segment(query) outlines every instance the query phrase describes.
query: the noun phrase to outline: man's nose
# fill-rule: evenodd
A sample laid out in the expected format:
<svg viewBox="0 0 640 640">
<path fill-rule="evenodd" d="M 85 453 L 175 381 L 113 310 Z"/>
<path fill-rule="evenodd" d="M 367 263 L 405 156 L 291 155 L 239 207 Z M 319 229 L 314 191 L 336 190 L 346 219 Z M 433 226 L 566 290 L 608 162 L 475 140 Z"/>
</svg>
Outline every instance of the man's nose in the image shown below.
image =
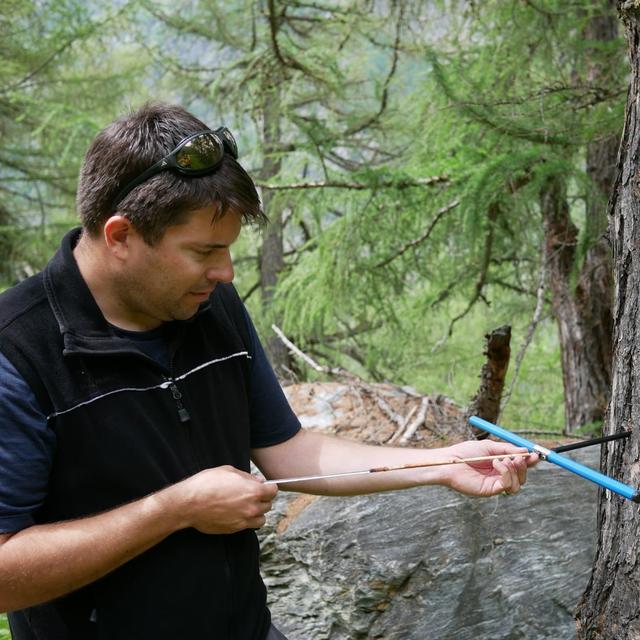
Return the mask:
<svg viewBox="0 0 640 640">
<path fill-rule="evenodd" d="M 208 281 L 215 282 L 232 283 L 234 276 L 234 272 L 233 263 L 231 257 L 229 256 L 225 263 L 208 269 L 206 272 L 206 277 Z"/>
</svg>

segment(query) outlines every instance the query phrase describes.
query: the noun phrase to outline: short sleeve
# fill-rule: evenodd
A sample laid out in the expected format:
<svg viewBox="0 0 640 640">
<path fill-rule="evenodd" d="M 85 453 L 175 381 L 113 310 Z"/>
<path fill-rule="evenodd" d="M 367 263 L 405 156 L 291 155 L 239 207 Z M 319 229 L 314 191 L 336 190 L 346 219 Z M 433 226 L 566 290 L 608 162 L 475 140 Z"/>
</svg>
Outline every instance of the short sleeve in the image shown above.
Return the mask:
<svg viewBox="0 0 640 640">
<path fill-rule="evenodd" d="M 251 320 L 245 308 L 245 316 L 249 335 L 251 342 L 250 348 L 252 357 L 251 372 L 250 416 L 251 426 L 251 448 L 257 448 L 271 446 L 286 441 L 295 435 L 301 428 L 300 422 L 291 408 L 271 366 Z"/>
<path fill-rule="evenodd" d="M 47 494 L 48 481 L 56 445 L 55 434 L 48 427 L 46 416 L 42 412 L 31 389 L 8 359 L 0 353 L 0 533 L 16 532 L 34 524 L 33 514 L 42 504 Z"/>
</svg>

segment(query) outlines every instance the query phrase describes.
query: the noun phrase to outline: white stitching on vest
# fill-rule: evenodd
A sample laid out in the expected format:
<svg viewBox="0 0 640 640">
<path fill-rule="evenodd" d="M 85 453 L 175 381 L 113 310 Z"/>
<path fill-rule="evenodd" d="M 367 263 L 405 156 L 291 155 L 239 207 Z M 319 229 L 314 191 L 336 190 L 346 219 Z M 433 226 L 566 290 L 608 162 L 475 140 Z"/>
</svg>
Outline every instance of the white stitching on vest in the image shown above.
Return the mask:
<svg viewBox="0 0 640 640">
<path fill-rule="evenodd" d="M 158 389 L 163 389 L 168 388 L 173 381 L 178 380 L 182 380 L 194 373 L 208 366 L 228 360 L 232 358 L 245 356 L 248 360 L 253 358 L 247 351 L 242 351 L 230 355 L 205 362 L 181 375 L 157 385 L 143 388 L 127 387 L 113 390 L 90 399 L 77 404 L 69 408 L 51 414 L 47 416 L 47 420 L 70 412 L 81 407 L 92 403 L 96 401 L 114 394 L 124 392 L 143 392 Z"/>
</svg>

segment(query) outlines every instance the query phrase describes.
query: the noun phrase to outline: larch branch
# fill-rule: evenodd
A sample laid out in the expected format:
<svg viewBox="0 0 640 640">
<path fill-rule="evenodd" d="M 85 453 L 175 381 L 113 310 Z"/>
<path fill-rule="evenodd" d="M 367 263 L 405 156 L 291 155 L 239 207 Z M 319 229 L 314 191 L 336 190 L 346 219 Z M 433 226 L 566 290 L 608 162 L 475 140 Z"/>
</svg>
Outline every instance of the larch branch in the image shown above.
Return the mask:
<svg viewBox="0 0 640 640">
<path fill-rule="evenodd" d="M 539 279 L 536 300 L 536 304 L 533 315 L 529 324 L 525 338 L 519 350 L 515 360 L 514 371 L 507 393 L 504 396 L 500 409 L 501 414 L 509 402 L 519 376 L 520 368 L 526 352 L 533 338 L 536 329 L 541 320 L 545 302 L 545 291 L 547 276 L 548 262 L 547 243 L 543 242 L 540 264 Z"/>
<path fill-rule="evenodd" d="M 407 251 L 417 246 L 428 239 L 436 225 L 443 216 L 450 211 L 455 208 L 460 204 L 460 200 L 456 200 L 439 210 L 429 226 L 426 232 L 418 238 L 410 242 L 405 245 L 395 253 L 389 257 L 375 265 L 377 268 L 381 268 L 387 265 L 394 260 L 402 255 Z"/>
<path fill-rule="evenodd" d="M 377 112 L 366 121 L 355 128 L 345 131 L 346 136 L 354 135 L 373 125 L 382 115 L 386 109 L 388 101 L 388 92 L 391 81 L 396 72 L 399 56 L 401 29 L 404 12 L 404 3 L 400 3 L 400 7 L 396 27 L 396 31 L 393 49 L 391 66 L 389 72 L 386 77 L 383 86 L 380 106 Z"/>
<path fill-rule="evenodd" d="M 332 180 L 283 184 L 276 184 L 260 182 L 255 182 L 256 186 L 269 190 L 289 190 L 312 189 L 337 188 L 342 189 L 363 190 L 385 188 L 389 188 L 402 189 L 425 186 L 431 186 L 439 184 L 445 184 L 449 182 L 449 177 L 445 175 L 412 180 L 387 180 L 369 184 L 365 183 L 336 181 Z"/>
<path fill-rule="evenodd" d="M 489 206 L 488 218 L 489 222 L 489 227 L 485 237 L 485 243 L 482 262 L 479 276 L 476 282 L 474 293 L 466 308 L 451 320 L 447 331 L 441 340 L 437 342 L 431 351 L 437 351 L 446 341 L 452 334 L 454 325 L 468 314 L 478 300 L 483 299 L 483 289 L 486 284 L 491 259 L 491 255 L 493 246 L 495 222 L 499 214 L 499 206 L 496 202 Z"/>
</svg>

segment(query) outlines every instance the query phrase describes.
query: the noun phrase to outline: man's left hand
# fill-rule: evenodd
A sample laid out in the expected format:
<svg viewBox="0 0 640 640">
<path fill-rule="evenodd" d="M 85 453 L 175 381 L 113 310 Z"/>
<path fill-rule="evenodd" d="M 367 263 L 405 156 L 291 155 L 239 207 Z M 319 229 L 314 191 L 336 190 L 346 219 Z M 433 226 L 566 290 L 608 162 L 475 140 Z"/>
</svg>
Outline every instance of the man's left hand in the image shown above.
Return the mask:
<svg viewBox="0 0 640 640">
<path fill-rule="evenodd" d="M 468 495 L 485 497 L 505 493 L 510 495 L 517 493 L 526 481 L 527 469 L 538 462 L 538 454 L 531 454 L 527 457 L 521 456 L 509 458 L 509 454 L 526 453 L 526 449 L 516 447 L 512 445 L 488 440 L 464 442 L 454 445 L 445 450 L 451 457 L 460 459 L 504 454 L 505 458 L 462 464 L 451 465 L 447 467 L 447 474 L 444 484 L 464 494 Z"/>
</svg>

